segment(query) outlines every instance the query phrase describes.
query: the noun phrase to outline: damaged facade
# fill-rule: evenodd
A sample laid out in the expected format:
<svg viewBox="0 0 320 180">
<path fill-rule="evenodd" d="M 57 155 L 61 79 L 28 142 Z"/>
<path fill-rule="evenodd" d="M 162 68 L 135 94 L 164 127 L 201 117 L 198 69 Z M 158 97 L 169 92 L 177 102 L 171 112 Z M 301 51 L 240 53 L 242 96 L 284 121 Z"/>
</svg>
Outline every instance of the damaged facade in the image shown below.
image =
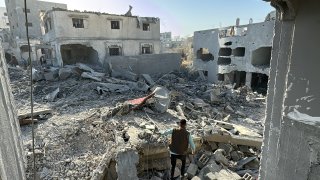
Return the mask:
<svg viewBox="0 0 320 180">
<path fill-rule="evenodd" d="M 219 81 L 224 81 L 228 83 L 236 83 L 236 86 L 246 85 L 253 88 L 253 89 L 261 87 L 266 90 L 268 80 L 272 47 L 272 42 L 274 26 L 274 20 L 275 12 L 271 12 L 266 18 L 265 22 L 253 24 L 251 20 L 248 25 L 239 25 L 239 18 L 237 21 L 237 25 L 223 28 L 200 31 L 195 31 L 194 36 L 193 45 L 195 58 L 194 63 L 194 68 L 200 71 L 203 71 L 204 75 L 207 76 L 208 81 L 216 83 Z"/>
<path fill-rule="evenodd" d="M 9 36 L 11 40 L 9 46 L 11 47 L 4 51 L 12 56 L 14 56 L 20 63 L 25 64 L 28 58 L 28 52 L 27 54 L 28 49 L 26 33 L 25 15 L 24 2 L 23 0 L 6 0 L 5 3 L 6 3 L 7 13 L 10 24 L 10 32 Z M 55 8 L 68 9 L 66 4 L 55 3 L 43 1 L 33 0 L 28 0 L 29 7 L 27 7 L 28 19 L 28 27 L 30 39 L 31 49 L 32 50 L 31 54 L 31 58 L 33 61 L 38 60 L 43 53 L 38 46 L 41 42 L 40 14 L 52 9 Z"/>
<path fill-rule="evenodd" d="M 130 16 L 105 14 L 101 13 L 70 11 L 56 9 L 47 12 L 42 18 L 43 43 L 47 52 L 46 54 L 46 58 L 52 60 L 52 64 L 56 66 L 60 66 L 68 64 L 73 64 L 79 62 L 90 64 L 109 64 L 105 61 L 114 56 L 136 56 L 148 54 L 159 54 L 160 50 L 160 23 L 158 18 Z"/>
</svg>

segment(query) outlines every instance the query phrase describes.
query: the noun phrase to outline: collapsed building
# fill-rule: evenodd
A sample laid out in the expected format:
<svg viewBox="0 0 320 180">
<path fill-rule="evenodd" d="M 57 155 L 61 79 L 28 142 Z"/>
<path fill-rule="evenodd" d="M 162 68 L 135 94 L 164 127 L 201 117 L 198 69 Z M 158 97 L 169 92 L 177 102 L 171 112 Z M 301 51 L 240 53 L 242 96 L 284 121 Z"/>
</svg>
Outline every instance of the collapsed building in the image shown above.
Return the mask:
<svg viewBox="0 0 320 180">
<path fill-rule="evenodd" d="M 193 64 L 195 69 L 200 71 L 207 77 L 208 81 L 216 83 L 219 81 L 223 81 L 229 83 L 236 83 L 236 88 L 242 85 L 246 85 L 255 89 L 262 87 L 266 92 L 270 67 L 272 43 L 274 24 L 275 16 L 275 12 L 271 12 L 266 18 L 265 22 L 259 23 L 252 23 L 252 19 L 250 20 L 250 24 L 244 25 L 240 25 L 240 21 L 238 18 L 236 25 L 222 28 L 200 31 L 196 31 L 194 34 L 193 45 L 195 59 Z"/>
</svg>

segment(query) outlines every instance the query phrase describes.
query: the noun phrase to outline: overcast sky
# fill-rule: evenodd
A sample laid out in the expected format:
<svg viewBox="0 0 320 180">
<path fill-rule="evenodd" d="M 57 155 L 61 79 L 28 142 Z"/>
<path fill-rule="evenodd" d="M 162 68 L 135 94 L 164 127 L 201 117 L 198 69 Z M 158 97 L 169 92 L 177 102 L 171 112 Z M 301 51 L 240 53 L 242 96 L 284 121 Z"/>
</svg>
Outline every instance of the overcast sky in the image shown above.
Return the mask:
<svg viewBox="0 0 320 180">
<path fill-rule="evenodd" d="M 232 25 L 235 24 L 236 18 L 240 18 L 242 24 L 247 24 L 250 18 L 252 18 L 254 22 L 262 22 L 268 13 L 274 10 L 270 5 L 262 0 L 46 0 L 52 2 L 65 3 L 68 5 L 68 9 L 73 10 L 75 9 L 80 10 L 84 10 L 97 11 L 118 14 L 124 14 L 128 10 L 128 6 L 131 5 L 134 7 L 132 11 L 133 15 L 144 16 L 159 17 L 161 24 L 161 32 L 172 31 L 174 35 L 192 35 L 194 31 L 214 28 Z M 4 0 L 0 0 L 0 6 L 5 6 Z"/>
</svg>

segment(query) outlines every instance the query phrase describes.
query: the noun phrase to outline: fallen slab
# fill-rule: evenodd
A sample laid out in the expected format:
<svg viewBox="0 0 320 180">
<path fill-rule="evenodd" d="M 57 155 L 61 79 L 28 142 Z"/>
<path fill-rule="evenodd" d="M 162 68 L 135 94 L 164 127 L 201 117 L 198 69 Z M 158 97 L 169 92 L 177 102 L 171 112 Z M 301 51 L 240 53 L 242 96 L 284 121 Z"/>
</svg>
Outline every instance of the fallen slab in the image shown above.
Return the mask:
<svg viewBox="0 0 320 180">
<path fill-rule="evenodd" d="M 100 81 L 99 82 L 103 80 L 99 77 L 94 76 L 94 74 L 87 72 L 83 72 L 81 75 L 81 77 L 91 79 L 96 81 Z"/>
<path fill-rule="evenodd" d="M 47 114 L 51 114 L 52 112 L 52 110 L 50 109 L 37 109 L 39 110 L 35 110 L 33 113 L 34 118 L 36 116 Z M 30 118 L 31 116 L 31 112 L 27 112 L 29 113 L 20 113 L 18 114 L 18 118 L 19 120 L 22 119 Z"/>
<path fill-rule="evenodd" d="M 261 148 L 263 138 L 254 137 L 236 136 L 238 135 L 224 134 L 214 133 L 214 134 L 204 137 L 204 141 L 205 140 L 209 142 L 216 142 L 229 143 L 237 145 L 243 145 L 255 147 L 259 149 Z"/>
</svg>

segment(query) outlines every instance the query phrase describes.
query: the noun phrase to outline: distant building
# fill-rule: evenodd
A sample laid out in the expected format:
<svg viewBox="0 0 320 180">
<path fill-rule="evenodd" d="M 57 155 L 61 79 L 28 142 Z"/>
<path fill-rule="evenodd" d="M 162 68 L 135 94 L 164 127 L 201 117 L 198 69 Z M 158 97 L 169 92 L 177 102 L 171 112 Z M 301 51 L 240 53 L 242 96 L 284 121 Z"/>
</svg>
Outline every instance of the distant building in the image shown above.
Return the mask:
<svg viewBox="0 0 320 180">
<path fill-rule="evenodd" d="M 41 26 L 43 35 L 44 51 L 46 51 L 46 59 L 52 59 L 52 64 L 59 66 L 81 62 L 92 64 L 103 63 L 106 58 L 113 56 L 132 56 L 148 54 L 160 54 L 160 23 L 158 18 L 119 15 L 115 15 L 104 13 L 88 12 L 70 11 L 58 9 L 51 10 L 43 14 Z"/>
<path fill-rule="evenodd" d="M 253 88 L 262 88 L 266 91 L 268 80 L 272 47 L 272 41 L 275 22 L 273 16 L 274 13 L 270 13 L 267 17 L 265 22 L 238 26 L 232 26 L 221 28 L 194 32 L 194 41 L 193 45 L 195 57 L 194 63 L 194 67 L 199 70 L 204 71 L 204 73 L 207 77 L 209 82 L 213 82 L 224 81 L 228 83 L 236 83 L 236 86 L 246 85 Z"/>
<path fill-rule="evenodd" d="M 5 7 L 0 7 L 0 29 L 9 29 L 10 27 L 8 17 L 7 11 Z"/>
</svg>

